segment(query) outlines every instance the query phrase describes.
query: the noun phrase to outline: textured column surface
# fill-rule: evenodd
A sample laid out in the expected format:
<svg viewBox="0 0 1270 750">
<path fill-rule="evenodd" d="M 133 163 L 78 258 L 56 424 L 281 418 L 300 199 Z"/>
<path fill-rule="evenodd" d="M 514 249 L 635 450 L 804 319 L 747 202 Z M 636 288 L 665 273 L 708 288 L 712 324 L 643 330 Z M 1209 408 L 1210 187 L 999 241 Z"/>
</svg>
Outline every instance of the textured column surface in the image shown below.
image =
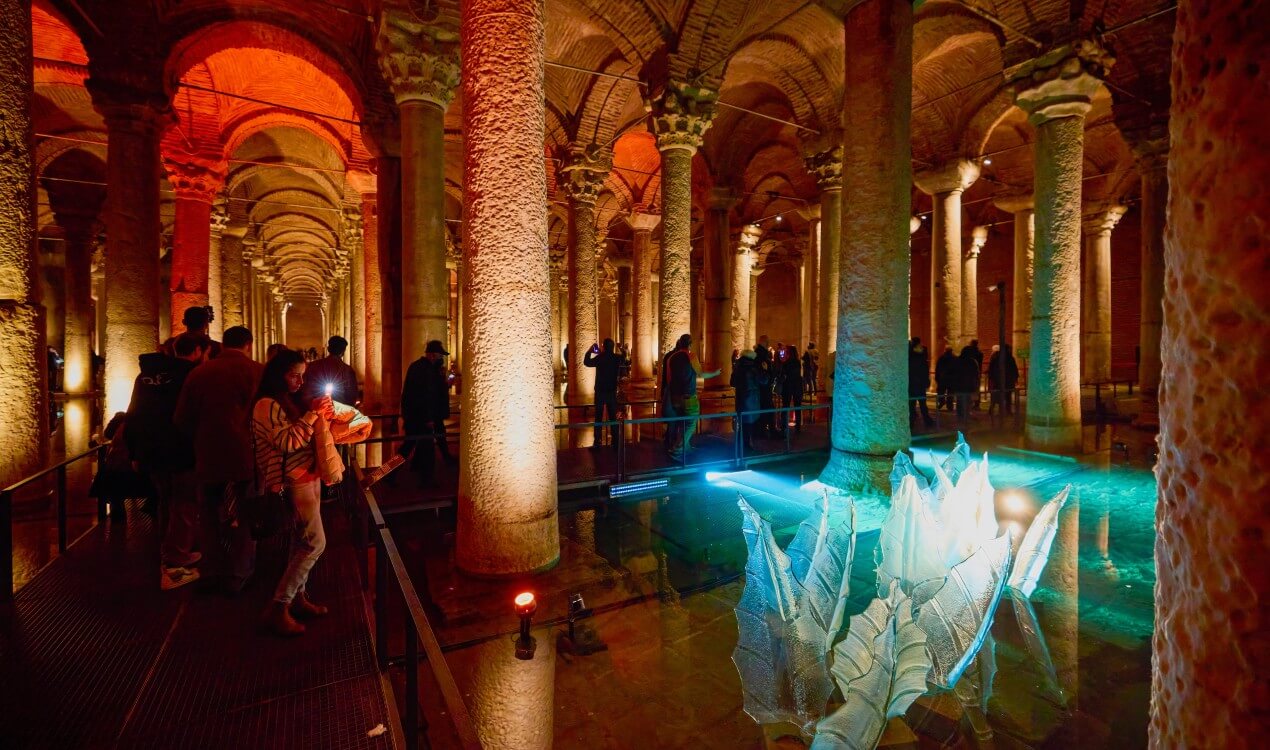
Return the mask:
<svg viewBox="0 0 1270 750">
<path fill-rule="evenodd" d="M 595 370 L 584 366 L 584 359 L 591 346 L 601 339 L 599 328 L 596 213 L 595 206 L 611 163 L 611 155 L 594 147 L 587 148 L 577 147 L 573 152 L 561 175 L 561 185 L 567 197 L 569 215 L 567 261 L 569 289 L 569 360 L 567 372 L 567 397 L 571 404 L 591 403 L 594 399 Z M 581 421 L 581 412 L 573 412 L 570 421 Z M 585 431 L 575 431 L 574 437 L 590 437 Z"/>
<path fill-rule="evenodd" d="M 1111 379 L 1111 233 L 1126 209 L 1122 206 L 1102 206 L 1086 212 L 1082 226 L 1085 248 L 1082 270 L 1082 372 L 1084 382 L 1105 382 Z"/>
<path fill-rule="evenodd" d="M 383 331 L 382 295 L 383 283 L 380 274 L 380 246 L 378 238 L 377 193 L 363 194 L 362 207 L 362 243 L 364 308 L 365 364 L 362 372 L 364 401 L 369 407 L 378 408 L 382 406 L 382 380 L 383 364 L 382 353 Z"/>
<path fill-rule="evenodd" d="M 65 315 L 63 390 L 68 394 L 77 395 L 90 392 L 92 384 L 92 364 L 91 360 L 93 329 L 91 262 L 95 234 L 92 220 L 83 219 L 64 223 L 66 256 L 64 269 Z"/>
<path fill-rule="evenodd" d="M 970 341 L 978 338 L 978 280 L 977 269 L 979 257 L 988 237 L 988 228 L 983 225 L 973 228 L 971 245 L 966 251 L 962 263 L 961 327 L 963 346 L 968 345 Z"/>
<path fill-rule="evenodd" d="M 963 265 L 961 221 L 961 193 L 975 182 L 979 174 L 978 164 L 961 158 L 915 175 L 914 182 L 919 189 L 933 198 L 931 260 L 931 344 L 934 352 L 942 352 L 945 347 L 951 347 L 958 352 L 970 339 L 963 334 Z"/>
<path fill-rule="evenodd" d="M 843 206 L 841 268 L 838 284 L 840 325 L 837 333 L 830 456 L 820 480 L 845 491 L 890 495 L 888 475 L 894 454 L 910 444 L 906 399 L 907 376 L 905 291 L 909 272 L 908 242 L 911 205 L 910 134 L 913 6 L 900 0 L 877 0 L 854 7 L 846 16 L 846 90 L 853 93 L 844 100 L 843 121 L 854 125 L 843 147 L 843 192 L 851 198 Z"/>
<path fill-rule="evenodd" d="M 224 180 L 225 164 L 216 160 L 183 155 L 165 155 L 163 161 L 174 195 L 175 214 L 173 232 L 172 266 L 170 282 L 170 318 L 174 335 L 184 330 L 181 323 L 186 308 L 209 305 L 209 284 L 211 249 L 212 204 Z"/>
<path fill-rule="evenodd" d="M 221 269 L 220 282 L 221 304 L 216 313 L 222 322 L 222 331 L 231 327 L 245 325 L 245 303 L 243 285 L 244 276 L 243 272 L 242 239 L 247 227 L 243 224 L 227 223 L 220 236 L 220 251 Z"/>
<path fill-rule="evenodd" d="M 1030 357 L 1030 343 L 1034 256 L 1033 252 L 1034 224 L 1033 199 L 1031 195 L 1014 195 L 997 198 L 994 202 L 997 207 L 1013 215 L 1013 282 L 1010 288 L 1013 316 L 1013 328 L 1011 334 L 1013 353 L 1022 371 Z"/>
<path fill-rule="evenodd" d="M 817 344 L 822 357 L 830 356 L 836 345 L 838 320 L 838 285 L 841 251 L 842 223 L 842 171 L 843 165 L 842 132 L 835 131 L 809 147 L 805 160 L 808 171 L 814 176 L 821 191 L 818 210 L 820 233 L 819 243 L 820 263 L 818 272 L 819 282 L 818 316 L 816 326 L 819 339 Z"/>
<path fill-rule="evenodd" d="M 820 205 L 814 204 L 800 210 L 800 214 L 808 221 L 808 245 L 803 257 L 806 267 L 806 318 L 807 337 L 802 343 L 803 347 L 812 342 L 821 342 L 818 346 L 824 346 L 820 333 L 820 313 L 821 291 L 820 279 L 821 257 L 821 222 Z"/>
<path fill-rule="evenodd" d="M 35 240 L 36 212 L 31 113 L 33 104 L 31 3 L 24 0 L 0 0 L 0 156 L 0 280 L 0 384 L 0 423 L 5 424 L 5 437 L 0 442 L 0 486 L 5 486 L 42 467 L 48 455 L 47 362 L 44 311 L 40 303 Z"/>
<path fill-rule="evenodd" d="M 527 660 L 517 659 L 513 642 L 500 638 L 476 646 L 471 661 L 474 667 L 469 681 L 465 681 L 470 691 L 464 696 L 469 702 L 473 724 L 482 748 L 489 750 L 550 750 L 553 746 L 554 686 L 556 665 L 555 634 L 547 627 L 532 630 L 536 646 L 533 658 Z"/>
<path fill-rule="evenodd" d="M 1270 573 L 1266 555 L 1270 526 L 1270 478 L 1264 461 L 1270 438 L 1265 378 L 1270 366 L 1266 343 L 1270 338 L 1270 268 L 1265 219 L 1270 187 L 1266 179 L 1270 141 L 1264 115 L 1270 88 L 1265 66 L 1270 37 L 1263 4 L 1236 5 L 1202 0 L 1184 0 L 1179 4 L 1172 73 L 1168 221 L 1165 236 L 1162 356 L 1156 554 L 1157 583 L 1149 742 L 1155 748 L 1226 748 L 1259 746 L 1270 727 L 1270 698 L 1267 694 Z"/>
<path fill-rule="evenodd" d="M 105 211 L 106 238 L 106 341 L 104 354 L 106 362 L 106 415 L 125 410 L 130 399 L 134 379 L 139 370 L 138 356 L 155 350 L 159 342 L 159 296 L 156 291 L 160 288 L 159 145 L 159 113 L 155 107 L 143 104 L 101 106 L 108 129 L 107 192 Z M 202 233 L 207 234 L 210 218 L 209 200 L 204 206 L 208 212 L 200 212 Z M 203 264 L 205 285 L 206 247 L 203 243 Z"/>
<path fill-rule="evenodd" d="M 1137 150 L 1138 169 L 1141 175 L 1141 184 L 1139 214 L 1141 222 L 1141 298 L 1138 381 L 1144 400 L 1154 401 L 1158 393 L 1162 366 L 1160 353 L 1162 320 L 1162 302 L 1164 290 L 1164 235 L 1169 185 L 1167 172 L 1168 144 L 1167 138 L 1141 145 Z"/>
<path fill-rule="evenodd" d="M 544 87 L 544 0 L 470 0 L 462 5 L 465 226 L 464 303 L 466 364 L 463 397 L 456 564 L 467 573 L 495 576 L 519 574 L 551 567 L 559 558 L 552 370 L 550 358 L 550 305 L 546 175 L 543 145 L 545 136 Z"/>
<path fill-rule="evenodd" d="M 618 330 L 619 334 L 617 339 L 629 347 L 633 339 L 633 325 L 631 269 L 630 265 L 619 265 L 618 270 L 618 311 L 619 321 Z"/>
<path fill-rule="evenodd" d="M 224 289 L 225 264 L 223 253 L 225 249 L 224 234 L 228 224 L 229 217 L 224 205 L 213 205 L 210 221 L 208 291 L 208 304 L 213 307 L 214 315 L 209 327 L 209 335 L 218 342 L 223 336 L 225 316 Z M 239 261 L 236 253 L 232 253 L 232 259 L 235 264 Z"/>
<path fill-rule="evenodd" d="M 1016 88 L 1016 100 L 1036 129 L 1034 160 L 1035 238 L 1032 325 L 1025 432 L 1027 443 L 1042 449 L 1075 451 L 1081 448 L 1080 375 L 1080 276 L 1084 117 L 1091 107 L 1091 98 L 1114 60 L 1095 42 L 1083 40 L 1054 49 L 1014 70 L 1010 77 Z"/>
<path fill-rule="evenodd" d="M 750 224 L 742 229 L 732 262 L 732 314 L 731 318 L 734 347 L 742 350 L 753 347 L 756 342 L 751 333 L 752 292 L 755 284 L 753 274 L 754 256 L 755 250 L 761 238 L 761 229 L 758 225 Z"/>
<path fill-rule="evenodd" d="M 763 269 L 755 268 L 754 263 L 755 258 L 752 254 L 750 258 L 749 292 L 747 296 L 748 306 L 746 321 L 747 332 L 746 339 L 752 346 L 757 343 L 759 335 L 757 324 L 758 278 L 763 273 Z"/>
<path fill-rule="evenodd" d="M 363 237 L 364 218 L 360 206 L 345 207 L 343 214 L 343 225 L 342 242 L 347 243 L 350 255 L 350 343 L 352 351 L 351 362 L 358 377 L 365 384 L 367 363 L 366 342 L 366 300 Z"/>
<path fill-rule="evenodd" d="M 653 333 L 653 324 L 655 315 L 652 289 L 653 263 L 653 252 L 651 246 L 651 232 L 660 221 L 660 216 L 639 213 L 630 215 L 628 220 L 632 229 L 632 254 L 634 270 L 633 289 L 634 304 L 633 308 L 634 344 L 632 371 L 632 380 L 638 384 L 651 385 L 653 378 L 653 366 L 658 356 Z"/>
<path fill-rule="evenodd" d="M 702 364 L 709 370 L 721 370 L 721 376 L 705 381 L 708 390 L 728 389 L 731 375 L 731 353 L 734 347 L 732 320 L 732 283 L 730 263 L 733 252 L 730 235 L 729 213 L 737 198 L 731 190 L 716 189 L 712 192 L 703 268 L 705 305 L 705 349 L 709 359 Z"/>
</svg>

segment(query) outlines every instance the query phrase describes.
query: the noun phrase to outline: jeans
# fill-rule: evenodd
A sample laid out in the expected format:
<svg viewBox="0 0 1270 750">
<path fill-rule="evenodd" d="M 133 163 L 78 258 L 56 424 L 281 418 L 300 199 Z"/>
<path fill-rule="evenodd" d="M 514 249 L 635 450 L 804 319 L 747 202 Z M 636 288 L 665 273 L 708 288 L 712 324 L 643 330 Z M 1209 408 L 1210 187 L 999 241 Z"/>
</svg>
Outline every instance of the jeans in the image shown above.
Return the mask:
<svg viewBox="0 0 1270 750">
<path fill-rule="evenodd" d="M 211 483 L 201 485 L 199 531 L 199 546 L 203 556 L 200 566 L 202 577 L 226 577 L 228 586 L 235 590 L 241 589 L 254 571 L 256 544 L 251 536 L 249 524 L 240 522 L 235 525 L 222 521 L 221 516 L 227 483 Z M 236 482 L 236 491 L 241 503 L 246 491 L 246 482 Z"/>
<path fill-rule="evenodd" d="M 801 430 L 803 419 L 803 410 L 788 412 L 781 412 L 778 416 L 780 423 L 780 429 L 783 430 L 787 427 L 791 415 L 795 422 L 797 430 Z M 796 390 L 787 390 L 784 395 L 784 406 L 788 409 L 792 407 L 801 407 L 803 403 L 803 395 L 801 386 Z"/>
<path fill-rule="evenodd" d="M 595 409 L 594 418 L 597 423 L 607 421 L 616 421 L 618 417 L 618 404 L 616 392 L 604 393 L 597 392 L 595 398 Z M 613 424 L 610 428 L 611 439 L 610 444 L 616 448 L 619 440 L 619 426 Z M 597 425 L 594 429 L 594 445 L 598 446 L 602 444 L 603 428 Z M 604 415 L 607 410 L 607 416 Z"/>
<path fill-rule="evenodd" d="M 151 478 L 159 498 L 162 517 L 166 517 L 167 524 L 160 550 L 162 564 L 167 567 L 182 567 L 190 565 L 195 561 L 193 551 L 199 518 L 198 486 L 192 470 L 179 472 L 169 471 L 151 471 Z"/>
<path fill-rule="evenodd" d="M 693 419 L 670 423 L 668 427 L 668 449 L 672 457 L 678 460 L 686 450 L 691 448 L 691 441 L 696 429 L 697 421 Z M 675 399 L 673 404 L 675 415 L 681 417 L 698 416 L 700 412 L 699 398 L 695 395 Z"/>
<path fill-rule="evenodd" d="M 321 515 L 321 492 L 319 479 L 315 478 L 307 481 L 287 484 L 287 493 L 294 505 L 296 521 L 292 534 L 288 562 L 274 594 L 273 601 L 289 604 L 297 594 L 304 591 L 310 572 L 325 549 L 326 541 Z"/>
</svg>

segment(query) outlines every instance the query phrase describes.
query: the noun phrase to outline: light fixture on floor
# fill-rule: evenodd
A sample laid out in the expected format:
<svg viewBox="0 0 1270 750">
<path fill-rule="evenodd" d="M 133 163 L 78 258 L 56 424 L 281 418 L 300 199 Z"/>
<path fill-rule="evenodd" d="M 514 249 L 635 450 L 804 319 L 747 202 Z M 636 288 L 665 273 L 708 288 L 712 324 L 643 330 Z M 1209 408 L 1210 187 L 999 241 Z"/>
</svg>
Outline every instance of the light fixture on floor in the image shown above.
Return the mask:
<svg viewBox="0 0 1270 750">
<path fill-rule="evenodd" d="M 570 654 L 585 656 L 607 650 L 607 645 L 600 640 L 595 629 L 577 621 L 590 617 L 593 611 L 587 608 L 581 593 L 574 593 L 570 597 L 567 625 L 567 631 L 559 634 L 557 640 L 557 651 L 563 654 Z"/>
<path fill-rule="evenodd" d="M 514 598 L 515 611 L 520 620 L 520 630 L 516 645 L 515 655 L 517 659 L 528 660 L 533 658 L 536 645 L 535 639 L 530 635 L 532 616 L 536 612 L 537 606 L 535 595 L 531 592 L 523 592 Z"/>
<path fill-rule="evenodd" d="M 609 498 L 616 498 L 665 489 L 670 482 L 666 477 L 632 482 L 613 484 L 609 485 Z"/>
</svg>

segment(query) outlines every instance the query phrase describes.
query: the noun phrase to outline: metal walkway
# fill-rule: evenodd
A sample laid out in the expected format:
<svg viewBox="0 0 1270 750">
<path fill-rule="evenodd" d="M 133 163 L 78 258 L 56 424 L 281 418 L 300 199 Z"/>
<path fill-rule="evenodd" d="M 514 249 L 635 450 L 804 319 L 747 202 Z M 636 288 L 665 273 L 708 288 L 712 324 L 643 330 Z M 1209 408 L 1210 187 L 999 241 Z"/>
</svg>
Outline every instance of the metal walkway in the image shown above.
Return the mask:
<svg viewBox="0 0 1270 750">
<path fill-rule="evenodd" d="M 394 712 L 375 662 L 354 549 L 343 513 L 330 505 L 326 511 L 328 546 L 309 583 L 314 599 L 331 606 L 331 614 L 312 623 L 304 636 L 286 640 L 261 633 L 256 624 L 282 568 L 285 549 L 280 540 L 260 547 L 256 575 L 242 596 L 232 599 L 197 593 L 191 585 L 168 593 L 158 590 L 158 539 L 148 516 L 132 510 L 127 522 L 102 523 L 18 592 L 11 606 L 0 605 L 0 748 L 394 748 Z M 367 733 L 380 723 L 389 731 L 373 739 Z"/>
</svg>

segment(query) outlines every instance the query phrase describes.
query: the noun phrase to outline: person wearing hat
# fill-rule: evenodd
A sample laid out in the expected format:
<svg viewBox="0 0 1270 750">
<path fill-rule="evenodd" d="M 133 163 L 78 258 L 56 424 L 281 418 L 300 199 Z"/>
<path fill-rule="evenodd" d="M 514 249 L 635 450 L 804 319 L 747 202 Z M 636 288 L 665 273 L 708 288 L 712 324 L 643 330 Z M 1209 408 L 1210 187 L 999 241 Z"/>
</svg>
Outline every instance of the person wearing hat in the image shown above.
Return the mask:
<svg viewBox="0 0 1270 750">
<path fill-rule="evenodd" d="M 404 430 L 407 435 L 420 437 L 405 442 L 399 450 L 400 455 L 411 458 L 411 467 L 424 482 L 431 482 L 435 464 L 434 441 L 446 463 L 454 463 L 445 438 L 445 420 L 450 416 L 448 379 L 443 357 L 450 355 L 439 340 L 432 340 L 427 343 L 424 356 L 412 363 L 407 372 L 401 396 L 401 408 Z"/>
</svg>

